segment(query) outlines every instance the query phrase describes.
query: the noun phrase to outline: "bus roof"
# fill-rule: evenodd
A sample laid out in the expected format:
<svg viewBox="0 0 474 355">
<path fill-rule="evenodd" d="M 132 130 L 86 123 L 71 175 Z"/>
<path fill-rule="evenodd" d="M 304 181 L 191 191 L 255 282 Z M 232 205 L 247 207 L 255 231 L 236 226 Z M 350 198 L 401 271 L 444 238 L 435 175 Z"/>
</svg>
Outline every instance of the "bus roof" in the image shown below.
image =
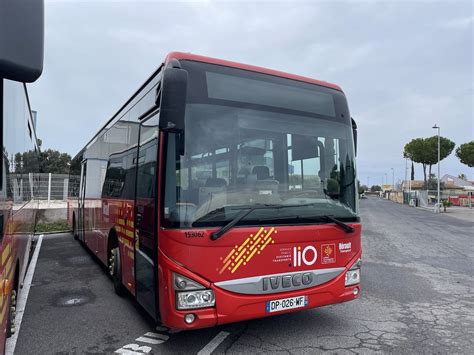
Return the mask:
<svg viewBox="0 0 474 355">
<path fill-rule="evenodd" d="M 306 77 L 275 70 L 262 67 L 245 64 L 198 55 L 190 53 L 179 52 L 175 51 L 168 54 L 165 60 L 165 64 L 166 64 L 173 59 L 182 60 L 188 60 L 201 62 L 220 65 L 241 69 L 246 70 L 252 71 L 285 78 L 301 81 L 326 87 L 330 88 L 335 89 L 342 92 L 341 87 L 335 84 Z"/>
<path fill-rule="evenodd" d="M 276 76 L 323 86 L 343 92 L 341 88 L 338 85 L 302 76 L 266 68 L 230 61 L 203 56 L 189 53 L 175 51 L 169 53 L 166 57 L 164 62 L 158 68 L 139 88 L 111 118 L 107 120 L 103 126 L 88 142 L 76 155 L 73 159 L 78 158 L 96 139 L 99 135 L 105 131 L 112 122 L 116 121 L 120 113 L 127 109 L 132 102 L 153 79 L 164 65 L 166 66 L 172 59 L 194 61 L 231 67 Z"/>
</svg>

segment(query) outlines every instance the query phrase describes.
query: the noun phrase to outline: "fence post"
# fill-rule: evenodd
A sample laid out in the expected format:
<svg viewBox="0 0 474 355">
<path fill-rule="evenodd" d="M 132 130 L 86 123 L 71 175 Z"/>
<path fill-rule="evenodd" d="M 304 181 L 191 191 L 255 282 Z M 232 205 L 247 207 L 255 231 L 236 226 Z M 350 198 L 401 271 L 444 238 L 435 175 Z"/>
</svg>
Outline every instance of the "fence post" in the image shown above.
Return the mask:
<svg viewBox="0 0 474 355">
<path fill-rule="evenodd" d="M 67 178 L 64 179 L 63 192 L 63 201 L 67 201 L 68 195 L 68 183 L 69 179 Z"/>
<path fill-rule="evenodd" d="M 50 203 L 51 195 L 51 190 L 52 174 L 50 173 L 49 172 L 48 177 L 48 204 Z"/>
</svg>

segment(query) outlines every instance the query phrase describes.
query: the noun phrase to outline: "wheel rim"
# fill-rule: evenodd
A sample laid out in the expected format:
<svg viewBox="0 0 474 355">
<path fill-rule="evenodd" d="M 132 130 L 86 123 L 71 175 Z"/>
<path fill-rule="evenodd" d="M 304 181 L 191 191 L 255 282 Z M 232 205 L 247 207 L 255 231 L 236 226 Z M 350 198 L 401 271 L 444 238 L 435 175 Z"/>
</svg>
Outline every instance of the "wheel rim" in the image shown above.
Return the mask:
<svg viewBox="0 0 474 355">
<path fill-rule="evenodd" d="M 117 252 L 118 252 L 117 248 L 115 248 L 111 250 L 111 255 L 109 259 L 109 272 L 112 277 L 114 276 L 115 272 L 115 267 L 117 256 Z"/>
<path fill-rule="evenodd" d="M 10 334 L 14 334 L 16 330 L 15 327 L 15 322 L 14 322 L 16 315 L 16 306 L 17 302 L 16 297 L 16 290 L 12 290 L 10 305 L 10 315 L 9 313 L 10 319 L 10 325 L 9 323 L 10 329 Z"/>
</svg>

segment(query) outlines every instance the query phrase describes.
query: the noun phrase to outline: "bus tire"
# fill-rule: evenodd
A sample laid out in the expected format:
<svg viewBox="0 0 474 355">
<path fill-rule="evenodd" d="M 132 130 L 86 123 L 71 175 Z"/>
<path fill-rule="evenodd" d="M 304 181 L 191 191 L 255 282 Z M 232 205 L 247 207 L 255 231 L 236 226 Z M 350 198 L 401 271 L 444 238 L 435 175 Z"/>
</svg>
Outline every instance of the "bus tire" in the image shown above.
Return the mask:
<svg viewBox="0 0 474 355">
<path fill-rule="evenodd" d="M 18 269 L 18 265 L 15 272 L 15 281 L 12 288 L 10 295 L 9 306 L 7 314 L 6 337 L 7 338 L 11 337 L 15 332 L 16 331 L 15 327 L 15 323 L 14 321 L 16 316 L 17 294 L 17 288 L 18 283 L 17 281 Z"/>
<path fill-rule="evenodd" d="M 14 321 L 16 314 L 16 298 L 17 294 L 15 289 L 11 291 L 10 299 L 10 303 L 8 312 L 8 316 L 6 328 L 6 337 L 8 338 L 12 336 L 15 332 L 15 328 Z"/>
<path fill-rule="evenodd" d="M 110 250 L 109 267 L 109 272 L 111 276 L 116 294 L 121 296 L 125 294 L 125 288 L 122 282 L 122 277 L 121 260 L 120 249 L 118 245 L 116 245 Z"/>
</svg>

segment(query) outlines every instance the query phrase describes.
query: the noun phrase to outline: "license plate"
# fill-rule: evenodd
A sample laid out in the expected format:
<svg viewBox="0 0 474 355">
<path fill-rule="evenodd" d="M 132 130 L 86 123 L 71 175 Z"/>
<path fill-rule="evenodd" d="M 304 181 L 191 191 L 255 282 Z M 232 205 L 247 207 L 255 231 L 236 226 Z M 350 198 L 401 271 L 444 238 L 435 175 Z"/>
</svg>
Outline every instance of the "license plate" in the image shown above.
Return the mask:
<svg viewBox="0 0 474 355">
<path fill-rule="evenodd" d="M 269 313 L 304 307 L 308 305 L 308 296 L 300 296 L 296 297 L 286 298 L 283 299 L 267 301 L 266 306 L 266 312 Z"/>
</svg>

